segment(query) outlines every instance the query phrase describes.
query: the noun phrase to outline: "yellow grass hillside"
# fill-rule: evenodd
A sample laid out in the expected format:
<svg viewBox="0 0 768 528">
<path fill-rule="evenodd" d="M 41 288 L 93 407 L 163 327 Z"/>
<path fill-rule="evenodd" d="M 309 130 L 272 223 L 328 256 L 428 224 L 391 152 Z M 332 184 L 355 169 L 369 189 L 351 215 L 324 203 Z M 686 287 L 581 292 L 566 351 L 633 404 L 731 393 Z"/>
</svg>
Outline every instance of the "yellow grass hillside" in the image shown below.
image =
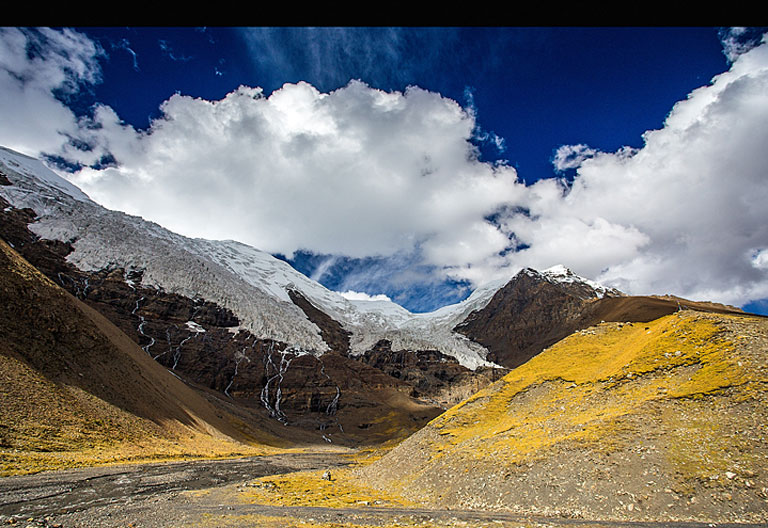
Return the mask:
<svg viewBox="0 0 768 528">
<path fill-rule="evenodd" d="M 597 518 L 685 519 L 765 522 L 768 518 L 768 412 L 766 390 L 768 379 L 768 320 L 754 317 L 719 315 L 684 311 L 647 323 L 607 323 L 575 333 L 508 374 L 505 378 L 441 415 L 364 472 L 377 486 L 432 505 L 507 509 L 515 511 Z"/>
</svg>

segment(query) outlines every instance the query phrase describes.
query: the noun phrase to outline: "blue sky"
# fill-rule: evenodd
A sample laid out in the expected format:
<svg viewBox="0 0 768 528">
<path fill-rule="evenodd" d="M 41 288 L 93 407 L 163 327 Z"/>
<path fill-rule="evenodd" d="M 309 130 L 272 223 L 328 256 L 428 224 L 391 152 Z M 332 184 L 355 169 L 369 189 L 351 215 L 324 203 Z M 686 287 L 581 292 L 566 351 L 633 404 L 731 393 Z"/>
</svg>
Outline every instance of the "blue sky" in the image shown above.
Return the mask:
<svg viewBox="0 0 768 528">
<path fill-rule="evenodd" d="M 552 175 L 552 152 L 563 144 L 585 143 L 609 152 L 626 145 L 641 147 L 643 131 L 660 127 L 673 104 L 729 67 L 716 28 L 699 28 L 368 28 L 255 28 L 238 30 L 227 28 L 84 28 L 80 29 L 100 44 L 109 57 L 103 64 L 103 81 L 94 87 L 92 97 L 83 97 L 84 110 L 96 101 L 112 106 L 123 120 L 138 128 L 147 128 L 151 119 L 160 117 L 159 105 L 175 92 L 211 100 L 220 99 L 241 84 L 262 87 L 268 94 L 286 84 L 307 81 L 322 92 L 334 91 L 356 78 L 385 91 L 400 90 L 412 84 L 441 94 L 477 111 L 480 130 L 504 139 L 503 152 L 491 141 L 479 142 L 485 159 L 505 159 L 518 169 L 520 177 L 529 182 Z"/>
<path fill-rule="evenodd" d="M 0 142 L 7 146 L 62 162 L 73 181 L 104 205 L 143 216 L 189 236 L 237 239 L 274 253 L 332 289 L 386 295 L 413 311 L 427 311 L 462 299 L 484 281 L 512 275 L 523 266 L 543 268 L 559 264 L 632 293 L 669 293 L 748 306 L 762 312 L 768 295 L 768 233 L 758 226 L 764 213 L 750 201 L 766 193 L 765 155 L 750 130 L 765 129 L 762 101 L 748 97 L 749 87 L 760 94 L 763 71 L 761 29 L 681 28 L 81 28 L 37 31 L 6 28 L 0 35 L 7 132 L 0 130 Z"/>
</svg>

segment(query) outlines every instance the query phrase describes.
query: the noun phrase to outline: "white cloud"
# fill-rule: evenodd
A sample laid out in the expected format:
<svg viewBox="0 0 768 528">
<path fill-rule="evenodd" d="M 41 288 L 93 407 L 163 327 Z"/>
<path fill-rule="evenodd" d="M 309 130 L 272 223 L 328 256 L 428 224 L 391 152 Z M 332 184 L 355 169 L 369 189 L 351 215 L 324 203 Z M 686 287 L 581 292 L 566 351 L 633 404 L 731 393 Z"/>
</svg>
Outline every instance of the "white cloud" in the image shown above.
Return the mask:
<svg viewBox="0 0 768 528">
<path fill-rule="evenodd" d="M 349 300 L 358 301 L 392 301 L 386 294 L 369 295 L 363 292 L 358 292 L 350 290 L 344 292 L 339 292 L 343 297 Z"/>
<path fill-rule="evenodd" d="M 310 276 L 311 279 L 316 281 L 321 282 L 325 274 L 335 265 L 338 260 L 338 256 L 329 256 L 322 261 L 314 270 Z"/>
<path fill-rule="evenodd" d="M 768 270 L 768 249 L 761 249 L 759 250 L 752 251 L 750 255 L 753 267 L 763 270 Z"/>
<path fill-rule="evenodd" d="M 564 145 L 558 148 L 553 158 L 552 162 L 557 172 L 563 172 L 569 169 L 573 169 L 578 167 L 585 161 L 593 157 L 597 154 L 596 150 L 591 148 L 584 144 L 576 145 Z"/>
<path fill-rule="evenodd" d="M 78 120 L 68 107 L 52 95 L 54 91 L 65 97 L 76 92 L 84 84 L 88 85 L 100 81 L 98 58 L 102 53 L 98 46 L 81 34 L 70 30 L 56 31 L 48 29 L 30 30 L 14 28 L 0 28 L 0 117 L 0 144 L 26 154 L 35 156 L 45 151 L 55 151 L 71 137 L 76 136 L 80 128 Z"/>
<path fill-rule="evenodd" d="M 131 44 L 127 39 L 123 38 L 119 42 L 111 44 L 112 50 L 122 50 L 126 52 L 131 55 L 133 68 L 137 73 L 140 69 L 138 62 L 138 56 L 136 52 L 131 48 Z M 162 44 L 161 47 L 162 50 Z"/>
<path fill-rule="evenodd" d="M 742 54 L 759 45 L 763 37 L 761 30 L 765 28 L 740 27 L 726 28 L 720 31 L 720 36 L 723 47 L 723 52 L 730 63 L 733 62 Z"/>
<path fill-rule="evenodd" d="M 415 87 L 394 94 L 377 90 L 355 80 L 342 89 L 323 94 L 307 83 L 287 84 L 266 98 L 258 88 L 241 87 L 218 102 L 174 95 L 162 105 L 163 118 L 153 122 L 146 134 L 119 125 L 107 108 L 97 115 L 99 143 L 116 158 L 120 166 L 101 170 L 85 169 L 72 178 L 90 195 L 106 206 L 146 217 L 183 234 L 213 238 L 234 238 L 265 250 L 290 255 L 298 249 L 357 257 L 409 252 L 422 244 L 451 258 L 461 258 L 451 247 L 463 244 L 471 247 L 474 260 L 504 249 L 497 228 L 489 227 L 483 218 L 517 196 L 523 188 L 517 181 L 515 169 L 478 162 L 470 139 L 475 122 L 456 102 Z"/>
<path fill-rule="evenodd" d="M 768 47 L 764 44 L 738 56 L 730 69 L 674 106 L 662 129 L 645 133 L 643 149 L 596 154 L 580 163 L 570 189 L 552 180 L 541 181 L 528 188 L 526 214 L 510 213 L 500 220 L 507 232 L 513 232 L 528 248 L 507 255 L 505 262 L 512 267 L 526 264 L 541 268 L 560 262 L 573 267 L 576 272 L 610 283 L 633 293 L 673 293 L 694 298 L 742 304 L 749 300 L 768 297 L 768 275 L 762 266 L 763 256 L 752 249 L 768 247 L 768 126 Z"/>
</svg>

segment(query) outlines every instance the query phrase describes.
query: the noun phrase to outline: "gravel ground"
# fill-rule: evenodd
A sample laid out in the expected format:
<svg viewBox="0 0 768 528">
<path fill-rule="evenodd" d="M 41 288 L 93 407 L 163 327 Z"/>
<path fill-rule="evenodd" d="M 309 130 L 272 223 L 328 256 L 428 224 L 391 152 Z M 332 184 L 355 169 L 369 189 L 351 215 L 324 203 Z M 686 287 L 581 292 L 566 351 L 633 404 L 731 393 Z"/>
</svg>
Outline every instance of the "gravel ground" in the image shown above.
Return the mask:
<svg viewBox="0 0 768 528">
<path fill-rule="evenodd" d="M 438 509 L 364 507 L 339 509 L 316 507 L 284 507 L 249 504 L 237 499 L 242 484 L 257 477 L 300 470 L 338 467 L 348 464 L 348 458 L 336 453 L 318 453 L 288 454 L 230 460 L 196 461 L 91 468 L 0 479 L 0 525 L 15 525 L 27 528 L 149 528 L 188 527 L 331 528 L 392 526 L 429 528 L 458 527 L 470 528 L 489 527 L 544 528 L 563 526 L 649 528 L 704 528 L 712 525 L 701 523 L 624 522 L 548 517 L 499 512 Z M 758 524 L 717 524 L 721 528 L 757 528 Z"/>
<path fill-rule="evenodd" d="M 213 488 L 242 482 L 263 476 L 300 470 L 338 467 L 348 463 L 348 459 L 339 453 L 322 452 L 318 453 L 296 453 L 226 460 L 206 460 L 88 468 L 5 478 L 0 479 L 0 523 L 39 526 L 83 527 L 120 526 L 177 526 L 180 520 L 187 517 L 178 499 L 183 492 Z"/>
</svg>

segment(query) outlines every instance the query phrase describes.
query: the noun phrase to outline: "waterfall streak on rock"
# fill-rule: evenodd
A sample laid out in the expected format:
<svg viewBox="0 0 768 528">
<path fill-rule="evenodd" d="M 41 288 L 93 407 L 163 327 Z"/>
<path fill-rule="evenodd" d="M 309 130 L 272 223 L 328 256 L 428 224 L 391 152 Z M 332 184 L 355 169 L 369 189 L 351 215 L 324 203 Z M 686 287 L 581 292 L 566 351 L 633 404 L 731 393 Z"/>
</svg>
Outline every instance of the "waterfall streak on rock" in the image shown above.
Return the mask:
<svg viewBox="0 0 768 528">
<path fill-rule="evenodd" d="M 142 348 L 147 354 L 151 356 L 149 350 L 155 343 L 155 338 L 146 334 L 143 329 L 146 322 L 145 318 L 140 314 L 138 314 L 138 311 L 140 304 L 145 298 L 143 295 L 136 303 L 134 308 L 131 313 L 131 315 L 135 315 L 139 318 L 140 322 L 137 328 L 138 334 L 146 338 L 150 339 L 150 342 Z"/>
<path fill-rule="evenodd" d="M 237 375 L 239 366 L 242 361 L 245 360 L 250 363 L 251 359 L 247 356 L 246 351 L 248 347 L 244 347 L 240 352 L 235 352 L 235 369 L 233 375 L 224 391 L 225 395 L 231 398 L 232 397 L 229 390 L 232 386 Z M 251 344 L 251 349 L 253 346 Z"/>
<path fill-rule="evenodd" d="M 269 351 L 264 356 L 265 369 L 267 381 L 261 392 L 260 396 L 262 403 L 269 412 L 271 417 L 276 419 L 285 425 L 287 422 L 286 416 L 280 407 L 282 399 L 282 384 L 285 372 L 296 355 L 286 350 L 278 352 L 281 356 L 279 366 L 275 365 L 272 354 L 275 343 L 271 343 Z M 275 382 L 274 402 L 270 402 L 270 385 Z M 275 374 L 269 374 L 272 370 Z"/>
</svg>

